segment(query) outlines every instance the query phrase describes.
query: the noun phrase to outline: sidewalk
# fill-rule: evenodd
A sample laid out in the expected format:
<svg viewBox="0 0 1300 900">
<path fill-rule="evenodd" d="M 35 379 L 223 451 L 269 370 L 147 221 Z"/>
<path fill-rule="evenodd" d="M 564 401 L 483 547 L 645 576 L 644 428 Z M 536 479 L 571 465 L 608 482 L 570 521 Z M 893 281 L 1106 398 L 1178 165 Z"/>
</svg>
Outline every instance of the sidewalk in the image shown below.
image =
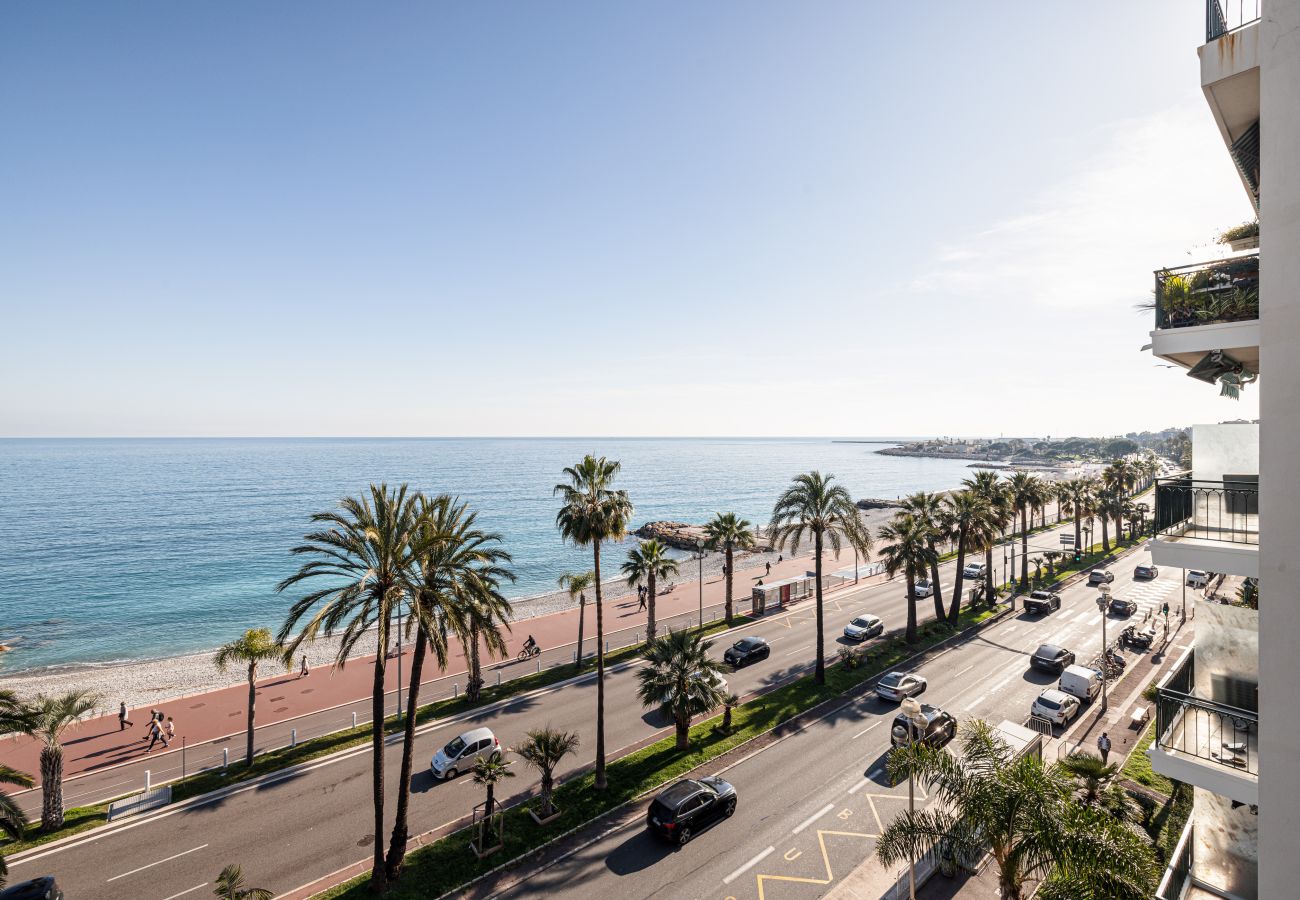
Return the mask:
<svg viewBox="0 0 1300 900">
<path fill-rule="evenodd" d="M 245 684 L 159 703 L 155 708 L 175 718 L 177 735 L 168 751 L 159 744 L 146 755 L 147 709 L 132 710 L 134 726 L 120 731 L 116 715 L 88 719 L 67 729 L 63 737 L 68 805 L 97 801 L 128 792 L 149 767 L 155 784 L 222 763 L 222 750 L 227 748 L 232 759 L 243 757 L 248 690 Z M 294 730 L 299 741 L 351 726 L 354 712 L 358 724 L 369 722 L 374 655 L 354 658 L 343 668 L 316 667 L 306 678 L 280 672 L 258 681 L 256 748 L 260 751 L 290 744 Z M 505 660 L 484 667 L 487 681 L 504 680 L 572 662 L 576 644 L 579 610 L 575 608 L 513 623 Z M 647 613 L 639 609 L 635 593 L 604 599 L 605 634 L 611 650 L 643 640 Z M 657 597 L 656 611 L 659 622 L 679 627 L 698 618 L 701 594 L 696 580 L 682 579 L 671 593 Z M 762 577 L 765 581 L 802 574 L 812 566 L 810 555 L 773 564 L 770 576 L 763 566 L 737 570 L 734 587 L 737 613 L 748 612 L 750 587 Z M 452 696 L 467 669 L 461 648 L 456 647 L 444 673 L 425 660 L 422 700 L 428 702 Z M 20 735 L 0 740 L 0 763 L 27 772 L 39 772 L 40 743 Z M 703 595 L 706 618 L 721 618 L 725 594 L 724 579 L 706 574 Z M 97 796 L 77 788 L 76 777 L 109 771 L 115 772 Z M 588 657 L 595 655 L 595 603 L 589 598 L 585 615 L 584 649 Z M 397 711 L 397 659 L 390 657 L 386 683 L 388 713 Z M 540 660 L 516 661 L 515 656 L 530 633 L 545 650 Z M 401 662 L 402 688 L 409 688 L 411 646 L 407 643 Z"/>
</svg>

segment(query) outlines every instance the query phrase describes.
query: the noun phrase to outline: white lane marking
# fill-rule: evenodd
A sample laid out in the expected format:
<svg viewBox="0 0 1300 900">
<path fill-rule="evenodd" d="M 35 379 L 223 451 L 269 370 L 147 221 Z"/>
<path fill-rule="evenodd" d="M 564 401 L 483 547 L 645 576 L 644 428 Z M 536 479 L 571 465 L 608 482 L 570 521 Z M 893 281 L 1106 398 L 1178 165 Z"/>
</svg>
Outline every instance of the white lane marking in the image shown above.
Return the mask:
<svg viewBox="0 0 1300 900">
<path fill-rule="evenodd" d="M 987 692 L 978 696 L 968 704 L 963 707 L 963 711 L 968 711 L 984 700 L 987 695 Z"/>
<path fill-rule="evenodd" d="M 1018 629 L 1019 625 L 1012 625 L 1004 630 L 1004 635 L 1009 635 L 1013 633 Z"/>
<path fill-rule="evenodd" d="M 177 898 L 181 897 L 203 888 L 210 886 L 206 883 L 204 883 L 172 895 L 164 900 L 177 900 Z"/>
<path fill-rule="evenodd" d="M 973 664 L 963 669 L 956 673 L 954 677 L 959 677 L 974 668 L 976 664 Z"/>
<path fill-rule="evenodd" d="M 722 879 L 724 884 L 729 884 L 734 880 L 742 875 L 751 868 L 755 866 L 774 851 L 774 847 L 770 846 L 755 856 L 738 868 Z"/>
<path fill-rule="evenodd" d="M 835 803 L 829 803 L 792 830 L 792 834 L 798 834 L 834 808 Z"/>
<path fill-rule="evenodd" d="M 849 789 L 848 793 L 851 795 L 856 793 L 860 789 L 868 784 L 868 778 L 863 778 Z"/>
<path fill-rule="evenodd" d="M 210 845 L 206 843 L 197 847 L 191 849 L 140 867 L 113 877 L 108 879 L 105 883 L 109 883 L 153 867 L 206 848 Z"/>
<path fill-rule="evenodd" d="M 879 725 L 881 722 L 876 722 L 861 731 L 853 736 L 853 739 L 860 737 Z"/>
</svg>

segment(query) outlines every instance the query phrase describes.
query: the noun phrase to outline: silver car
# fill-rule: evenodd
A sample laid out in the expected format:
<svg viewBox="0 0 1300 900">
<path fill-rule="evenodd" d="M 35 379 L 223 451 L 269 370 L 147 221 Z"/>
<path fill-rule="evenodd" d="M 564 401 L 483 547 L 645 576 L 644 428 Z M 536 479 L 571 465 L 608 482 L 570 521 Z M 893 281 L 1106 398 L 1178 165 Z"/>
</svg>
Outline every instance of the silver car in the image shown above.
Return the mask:
<svg viewBox="0 0 1300 900">
<path fill-rule="evenodd" d="M 907 673 L 894 671 L 888 673 L 881 678 L 876 687 L 876 694 L 883 699 L 898 702 L 905 698 L 919 695 L 927 689 L 928 683 L 924 677 L 913 673 Z"/>
<path fill-rule="evenodd" d="M 499 742 L 491 730 L 485 727 L 472 730 L 459 735 L 437 752 L 431 762 L 431 772 L 436 779 L 450 780 L 460 773 L 469 770 L 473 765 L 478 756 L 493 757 L 500 757 Z"/>
<path fill-rule="evenodd" d="M 881 619 L 873 615 L 865 614 L 851 620 L 842 633 L 849 640 L 857 642 L 879 635 L 883 633 L 883 623 Z"/>
</svg>

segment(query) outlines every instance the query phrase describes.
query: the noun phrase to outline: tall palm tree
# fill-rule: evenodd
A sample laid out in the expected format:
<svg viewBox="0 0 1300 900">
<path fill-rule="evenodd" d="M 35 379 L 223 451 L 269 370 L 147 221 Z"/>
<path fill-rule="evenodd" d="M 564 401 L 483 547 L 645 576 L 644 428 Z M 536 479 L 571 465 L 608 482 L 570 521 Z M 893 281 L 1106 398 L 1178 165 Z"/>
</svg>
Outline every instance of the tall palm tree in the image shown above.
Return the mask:
<svg viewBox="0 0 1300 900">
<path fill-rule="evenodd" d="M 667 634 L 657 639 L 648 647 L 645 656 L 647 664 L 638 670 L 638 697 L 646 707 L 660 709 L 674 720 L 676 732 L 677 750 L 689 750 L 689 731 L 691 719 L 721 705 L 727 697 L 727 691 L 718 683 L 722 665 L 707 654 L 713 643 L 703 639 L 699 632 L 670 629 Z"/>
<path fill-rule="evenodd" d="M 30 735 L 41 742 L 40 773 L 42 792 L 41 829 L 48 833 L 64 825 L 63 782 L 63 748 L 61 742 L 62 732 L 83 716 L 94 710 L 98 697 L 89 691 L 79 689 L 56 695 L 38 694 L 33 700 L 23 704 L 23 710 L 15 723 L 23 733 Z"/>
<path fill-rule="evenodd" d="M 629 549 L 627 560 L 620 569 L 625 576 L 630 587 L 645 586 L 648 595 L 647 608 L 647 643 L 654 641 L 656 630 L 655 608 L 657 584 L 659 579 L 678 574 L 679 568 L 678 563 L 668 555 L 667 547 L 654 538 L 640 542 L 639 546 Z"/>
<path fill-rule="evenodd" d="M 541 777 L 540 783 L 538 816 L 543 819 L 557 812 L 553 804 L 554 772 L 564 757 L 576 751 L 580 743 L 578 732 L 565 732 L 548 726 L 526 732 L 526 740 L 514 750 L 523 760 L 538 771 Z"/>
<path fill-rule="evenodd" d="M 989 529 L 980 545 L 985 553 L 985 595 L 991 605 L 994 599 L 993 578 L 993 549 L 997 541 L 997 533 L 1006 527 L 1012 517 L 1012 509 L 1005 486 L 995 471 L 989 470 L 980 470 L 971 478 L 963 479 L 963 486 L 981 498 L 987 507 L 985 522 Z"/>
<path fill-rule="evenodd" d="M 408 815 L 416 724 L 424 661 L 431 651 L 438 669 L 445 671 L 449 658 L 450 637 L 465 635 L 475 626 L 493 631 L 494 623 L 508 621 L 511 606 L 498 590 L 499 583 L 515 577 L 505 566 L 512 558 L 500 545 L 502 535 L 478 528 L 477 515 L 467 504 L 444 493 L 432 498 L 417 496 L 417 518 L 413 539 L 413 553 L 419 576 L 413 592 L 407 599 L 412 614 L 406 621 L 407 632 L 415 631 L 415 642 L 407 700 L 395 820 L 385 861 L 386 877 L 391 881 L 400 876 L 409 839 Z"/>
<path fill-rule="evenodd" d="M 311 521 L 323 529 L 307 533 L 305 543 L 293 548 L 292 554 L 315 556 L 277 586 L 279 592 L 312 579 L 324 579 L 324 584 L 294 601 L 276 639 L 283 644 L 306 616 L 307 620 L 298 635 L 286 644 L 286 653 L 291 659 L 303 642 L 343 629 L 335 661 L 341 668 L 361 638 L 374 627 L 376 638 L 372 685 L 372 788 L 375 834 L 371 886 L 381 891 L 387 883 L 383 843 L 385 791 L 384 768 L 385 672 L 393 616 L 403 600 L 419 592 L 419 573 L 414 549 L 420 506 L 404 485 L 394 490 L 373 483 L 362 498 L 343 498 L 337 510 L 313 514 Z"/>
<path fill-rule="evenodd" d="M 487 591 L 479 592 L 468 591 L 457 598 L 462 615 L 451 622 L 462 626 L 454 630 L 462 646 L 468 663 L 466 700 L 470 703 L 478 703 L 484 683 L 482 675 L 482 660 L 484 652 L 489 659 L 506 657 L 507 649 L 503 628 L 508 631 L 512 607 L 499 592 L 497 580 L 493 579 Z"/>
<path fill-rule="evenodd" d="M 1093 507 L 1094 499 L 1090 480 L 1085 478 L 1074 478 L 1063 483 L 1060 501 L 1064 508 L 1068 508 L 1074 520 L 1075 540 L 1075 547 L 1082 549 L 1082 521 L 1084 517 L 1090 514 Z"/>
<path fill-rule="evenodd" d="M 25 733 L 28 713 L 13 691 L 0 688 L 0 734 L 14 732 Z M 26 835 L 27 819 L 20 807 L 8 794 L 0 793 L 0 832 L 13 841 L 21 840 Z M 0 764 L 0 783 L 26 788 L 35 784 L 31 776 Z M 4 858 L 0 855 L 0 887 L 4 886 L 7 869 Z"/>
<path fill-rule="evenodd" d="M 815 681 L 819 684 L 825 684 L 824 621 L 822 570 L 824 545 L 829 542 L 837 557 L 845 540 L 865 554 L 870 552 L 869 538 L 865 533 L 850 495 L 842 486 L 833 484 L 835 476 L 814 471 L 798 475 L 777 500 L 769 525 L 769 533 L 778 550 L 788 550 L 794 556 L 805 537 L 811 535 L 814 547 L 815 567 L 816 645 Z"/>
<path fill-rule="evenodd" d="M 973 490 L 966 489 L 950 493 L 945 499 L 945 516 L 949 533 L 953 534 L 957 547 L 956 569 L 954 579 L 953 594 L 947 618 L 954 626 L 959 618 L 967 551 L 983 550 L 990 535 L 996 534 L 996 530 L 990 526 L 990 514 L 987 501 Z"/>
<path fill-rule="evenodd" d="M 707 546 L 715 551 L 721 549 L 725 555 L 725 620 L 728 626 L 732 624 L 734 613 L 733 592 L 734 570 L 734 550 L 751 550 L 755 544 L 750 522 L 730 512 L 717 514 L 705 526 Z"/>
<path fill-rule="evenodd" d="M 575 671 L 581 673 L 583 666 L 583 637 L 585 614 L 586 592 L 591 589 L 594 583 L 594 573 L 589 570 L 582 573 L 563 573 L 558 580 L 558 586 L 568 592 L 571 600 L 578 599 L 580 613 L 578 625 L 577 644 Z"/>
<path fill-rule="evenodd" d="M 1025 471 L 1016 471 L 1008 481 L 1008 491 L 1013 508 L 1021 517 L 1021 562 L 1020 591 L 1027 591 L 1029 587 L 1028 566 L 1028 552 L 1029 514 L 1039 495 L 1039 478 Z"/>
<path fill-rule="evenodd" d="M 553 494 L 561 496 L 562 504 L 556 516 L 557 526 L 563 538 L 578 546 L 592 547 L 597 632 L 597 723 L 594 786 L 602 790 L 607 786 L 605 750 L 603 611 L 600 578 L 600 550 L 602 542 L 623 539 L 633 507 L 626 491 L 613 489 L 612 485 L 620 469 L 619 462 L 588 454 L 577 464 L 564 470 L 566 481 L 555 486 Z"/>
<path fill-rule="evenodd" d="M 1103 538 L 1103 549 L 1109 551 L 1107 536 L 1107 523 L 1108 519 L 1116 523 L 1116 529 L 1115 536 L 1117 543 L 1122 539 L 1125 501 L 1121 494 L 1107 492 L 1101 496 L 1097 511 L 1101 521 Z"/>
<path fill-rule="evenodd" d="M 244 878 L 241 868 L 236 865 L 227 865 L 216 879 L 214 895 L 221 900 L 271 900 L 274 895 L 274 891 L 263 888 L 253 888 L 245 887 Z"/>
<path fill-rule="evenodd" d="M 936 611 L 936 619 L 942 621 L 946 617 L 938 571 L 938 559 L 937 544 L 950 538 L 944 514 L 943 494 L 936 492 L 919 491 L 910 495 L 899 504 L 901 509 L 912 514 L 928 529 L 930 550 L 935 551 L 930 566 L 930 582 L 932 586 L 932 597 Z"/>
<path fill-rule="evenodd" d="M 909 644 L 917 640 L 917 620 L 915 587 L 918 576 L 923 575 L 936 554 L 930 542 L 930 533 L 925 524 L 910 513 L 899 512 L 887 523 L 879 528 L 877 538 L 884 543 L 880 554 L 888 575 L 891 579 L 901 571 L 905 574 L 908 605 L 908 615 L 905 639 Z M 944 620 L 943 611 L 940 607 L 939 620 Z"/>
<path fill-rule="evenodd" d="M 1103 470 L 1101 478 L 1107 493 L 1117 499 L 1120 503 L 1111 505 L 1111 517 L 1115 524 L 1115 533 L 1117 541 L 1122 537 L 1124 500 L 1127 497 L 1135 476 L 1133 466 L 1126 459 L 1116 459 Z"/>
<path fill-rule="evenodd" d="M 254 758 L 254 742 L 256 711 L 256 684 L 258 665 L 263 662 L 280 661 L 288 671 L 292 659 L 286 656 L 284 647 L 275 641 L 267 628 L 248 629 L 241 637 L 220 647 L 214 657 L 214 664 L 219 671 L 224 673 L 234 664 L 246 666 L 248 692 L 245 766 L 252 766 Z"/>
<path fill-rule="evenodd" d="M 1133 900 L 1151 896 L 1153 855 L 1146 841 L 1105 813 L 1072 801 L 1069 780 L 1056 766 L 1047 766 L 1035 755 L 1016 756 L 985 722 L 970 722 L 963 726 L 958 755 L 920 743 L 898 748 L 888 759 L 888 772 L 895 782 L 912 775 L 926 785 L 934 802 L 929 808 L 899 814 L 883 831 L 875 851 L 887 867 L 916 858 L 940 844 L 958 860 L 974 860 L 990 851 L 998 872 L 1002 900 L 1020 900 L 1025 880 L 1043 878 L 1055 871 L 1068 878 L 1083 896 Z"/>
</svg>

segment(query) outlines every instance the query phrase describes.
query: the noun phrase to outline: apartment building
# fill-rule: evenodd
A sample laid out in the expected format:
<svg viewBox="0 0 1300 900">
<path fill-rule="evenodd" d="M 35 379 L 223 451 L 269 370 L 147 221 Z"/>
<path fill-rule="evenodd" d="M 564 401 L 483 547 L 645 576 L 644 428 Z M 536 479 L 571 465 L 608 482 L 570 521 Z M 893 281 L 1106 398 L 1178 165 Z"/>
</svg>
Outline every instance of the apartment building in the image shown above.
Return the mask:
<svg viewBox="0 0 1300 900">
<path fill-rule="evenodd" d="M 1160 683 L 1157 702 L 1157 738 L 1149 753 L 1154 771 L 1194 786 L 1194 809 L 1159 897 L 1287 898 L 1300 896 L 1300 549 L 1300 164 L 1300 44 L 1300 0 L 1206 0 L 1206 42 L 1198 49 L 1203 92 L 1247 197 L 1259 215 L 1257 250 L 1247 238 L 1222 258 L 1157 272 L 1152 353 L 1215 389 L 1259 390 L 1260 422 L 1194 426 L 1191 472 L 1158 481 L 1152 556 L 1157 565 L 1215 573 L 1228 581 L 1227 603 L 1204 602 L 1196 605 L 1196 643 Z"/>
</svg>

